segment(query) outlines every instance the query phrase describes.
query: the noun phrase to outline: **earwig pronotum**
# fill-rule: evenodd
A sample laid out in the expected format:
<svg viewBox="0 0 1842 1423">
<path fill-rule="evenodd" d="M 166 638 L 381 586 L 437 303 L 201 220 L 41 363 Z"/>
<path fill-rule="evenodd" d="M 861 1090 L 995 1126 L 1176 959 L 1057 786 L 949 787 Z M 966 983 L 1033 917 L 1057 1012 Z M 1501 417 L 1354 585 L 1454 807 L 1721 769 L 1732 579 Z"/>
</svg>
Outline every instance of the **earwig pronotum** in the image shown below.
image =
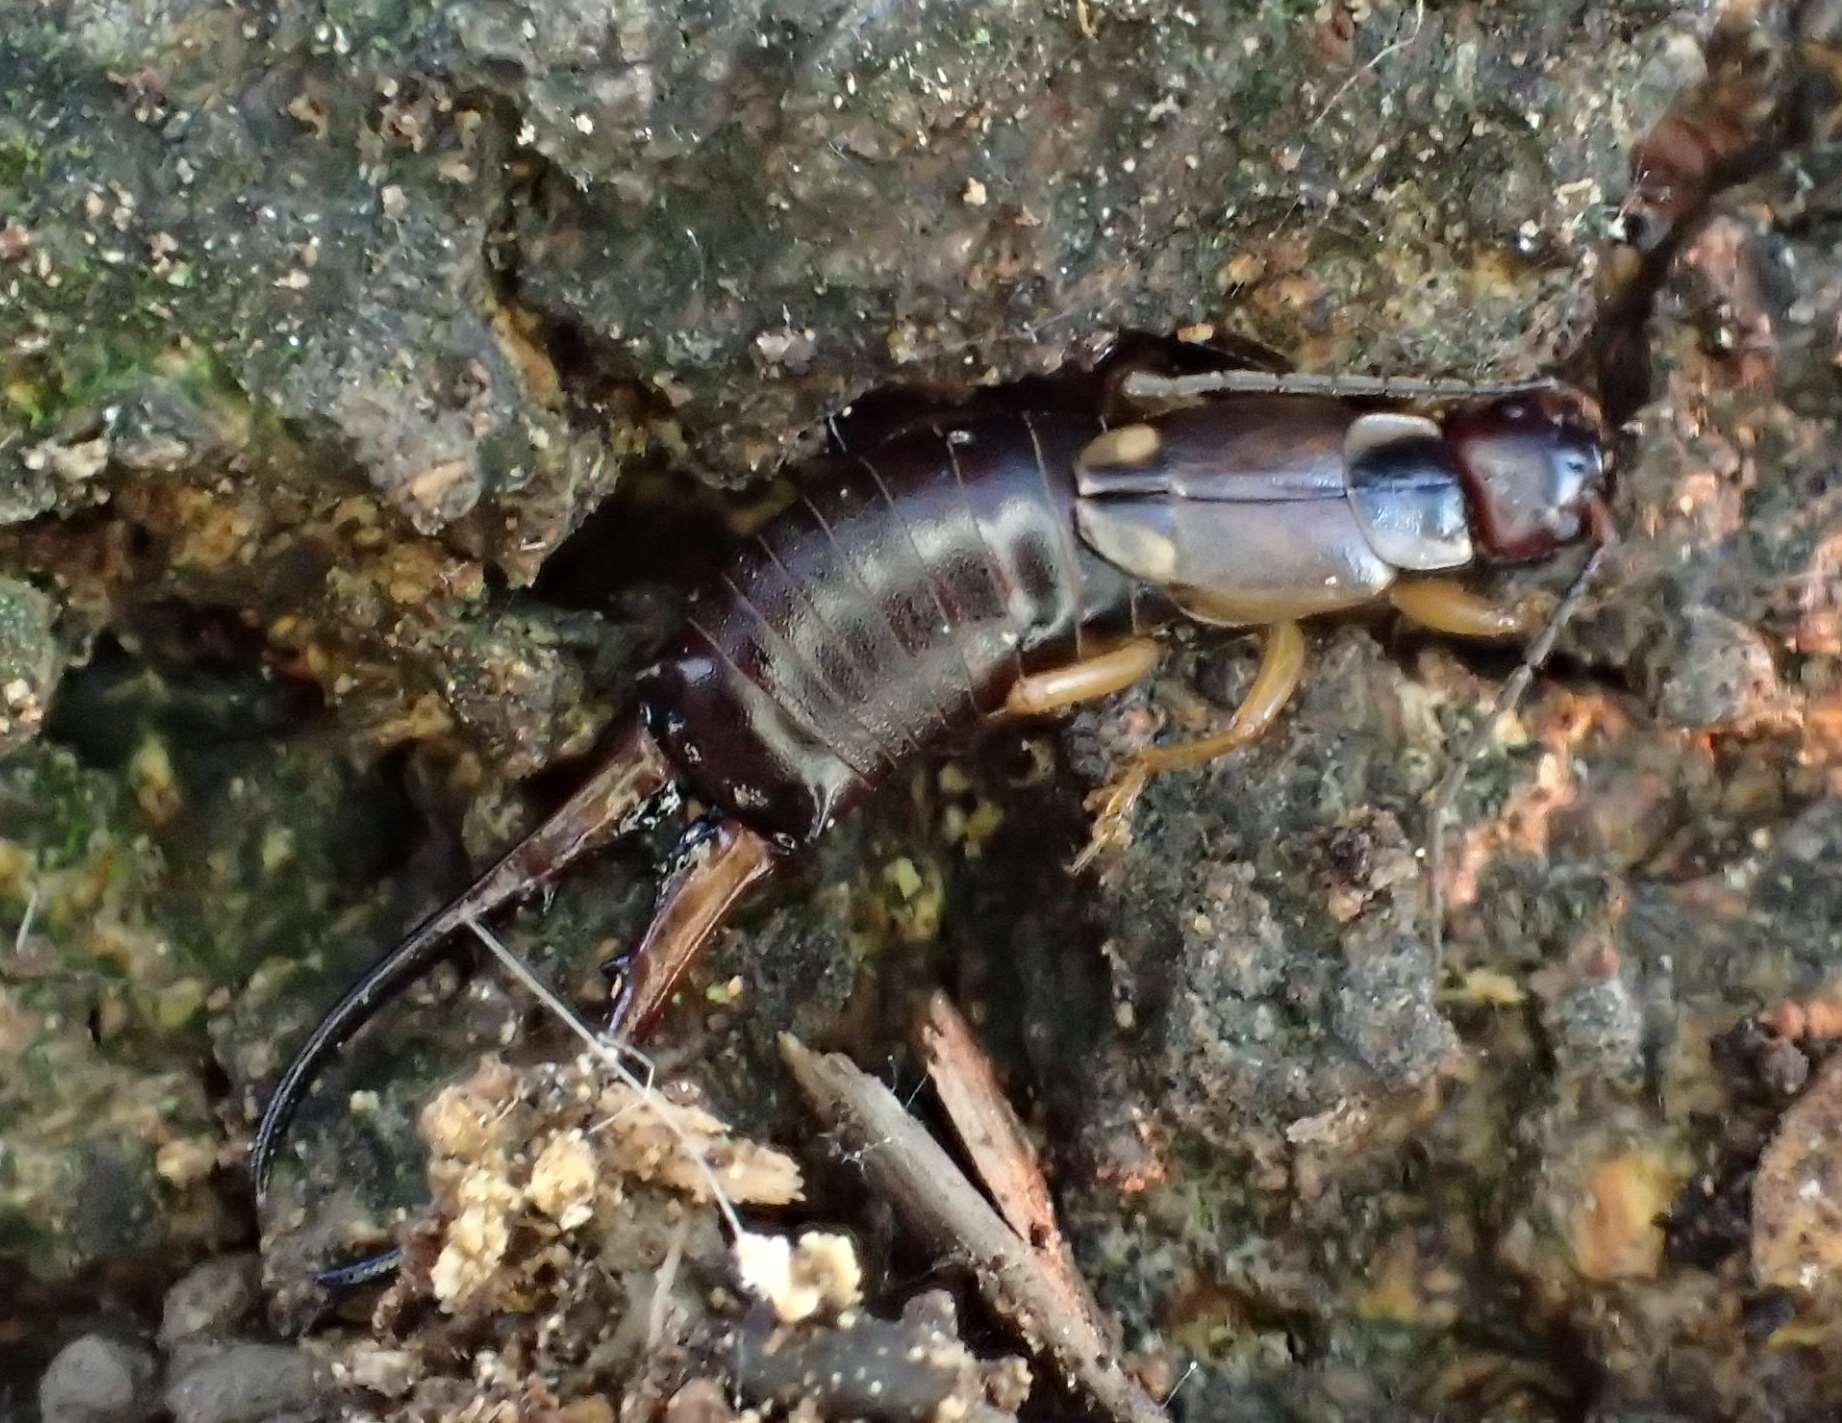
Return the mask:
<svg viewBox="0 0 1842 1423">
<path fill-rule="evenodd" d="M 691 602 L 683 630 L 639 679 L 636 710 L 619 726 L 599 767 L 566 803 L 453 902 L 423 922 L 350 988 L 314 1029 L 278 1082 L 256 1134 L 250 1168 L 261 1201 L 283 1132 L 323 1060 L 445 949 L 453 931 L 536 887 L 582 853 L 621 834 L 681 782 L 711 809 L 685 832 L 644 939 L 626 960 L 609 1031 L 644 1033 L 689 965 L 743 893 L 861 802 L 913 755 L 999 717 L 1047 715 L 1118 691 L 1149 673 L 1161 655 L 1156 635 L 1180 621 L 1265 630 L 1261 667 L 1227 730 L 1196 743 L 1145 750 L 1106 792 L 1094 845 L 1118 833 L 1149 776 L 1218 757 L 1257 738 L 1282 711 L 1303 670 L 1302 619 L 1385 601 L 1420 625 L 1462 637 L 1537 635 L 1538 610 L 1500 608 L 1440 575 L 1478 563 L 1536 560 L 1582 538 L 1606 538 L 1604 434 L 1593 402 L 1549 380 L 1500 384 L 1138 369 L 1122 354 L 1059 401 L 1040 398 L 938 412 L 825 462 L 793 505 L 755 535 Z M 315 1277 L 328 1285 L 355 1283 L 390 1268 L 393 1252 Z M 1214 355 L 1178 345 L 1177 365 Z"/>
</svg>

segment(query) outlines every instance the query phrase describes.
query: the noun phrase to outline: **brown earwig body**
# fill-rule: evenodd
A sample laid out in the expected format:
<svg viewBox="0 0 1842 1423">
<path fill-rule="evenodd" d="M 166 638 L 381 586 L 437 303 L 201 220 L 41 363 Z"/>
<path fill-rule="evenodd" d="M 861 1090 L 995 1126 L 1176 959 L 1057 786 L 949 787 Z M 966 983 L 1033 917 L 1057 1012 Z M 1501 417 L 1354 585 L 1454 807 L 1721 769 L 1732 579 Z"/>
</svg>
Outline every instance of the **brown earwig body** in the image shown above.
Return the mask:
<svg viewBox="0 0 1842 1423">
<path fill-rule="evenodd" d="M 1097 418 L 1022 411 L 928 425 L 826 466 L 789 509 L 746 544 L 725 571 L 693 597 L 683 630 L 640 681 L 639 700 L 646 726 L 700 798 L 787 848 L 810 841 L 920 750 L 973 732 L 1002 709 L 1018 682 L 1165 624 L 1169 603 L 1098 556 L 1076 536 L 1074 466 L 1081 449 L 1102 432 Z"/>
<path fill-rule="evenodd" d="M 1046 713 L 1129 686 L 1156 663 L 1155 633 L 1179 619 L 1267 630 L 1262 670 L 1230 729 L 1201 743 L 1146 752 L 1113 789 L 1095 843 L 1118 830 L 1147 775 L 1204 760 L 1251 740 L 1281 711 L 1298 678 L 1304 647 L 1297 620 L 1383 601 L 1442 632 L 1494 636 L 1535 630 L 1527 616 L 1497 609 L 1432 575 L 1482 561 L 1534 559 L 1603 528 L 1601 434 L 1587 402 L 1544 384 L 1483 392 L 1415 382 L 1344 382 L 1232 372 L 1169 377 L 1140 372 L 1126 378 L 1127 419 L 1105 420 L 1100 399 L 941 413 L 838 456 L 692 600 L 683 628 L 639 681 L 637 707 L 588 785 L 457 899 L 422 925 L 354 985 L 317 1026 L 278 1083 L 256 1135 L 250 1165 L 260 1200 L 283 1132 L 319 1065 L 400 987 L 446 949 L 452 932 L 539 884 L 582 852 L 619 834 L 678 784 L 712 809 L 685 837 L 644 940 L 629 958 L 610 1029 L 638 1035 L 658 1016 L 687 965 L 737 900 L 785 855 L 812 841 L 915 756 L 1005 715 Z M 318 1276 L 325 1284 L 352 1284 L 390 1267 L 392 1254 Z"/>
</svg>

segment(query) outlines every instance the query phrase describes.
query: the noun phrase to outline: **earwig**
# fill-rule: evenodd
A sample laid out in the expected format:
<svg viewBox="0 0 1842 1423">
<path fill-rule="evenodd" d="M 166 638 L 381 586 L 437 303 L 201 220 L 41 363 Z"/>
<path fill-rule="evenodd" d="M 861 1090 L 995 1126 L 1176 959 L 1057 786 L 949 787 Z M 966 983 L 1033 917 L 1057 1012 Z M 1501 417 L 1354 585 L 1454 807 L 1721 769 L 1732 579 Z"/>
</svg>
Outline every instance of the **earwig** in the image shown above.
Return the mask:
<svg viewBox="0 0 1842 1423">
<path fill-rule="evenodd" d="M 642 940 L 624 961 L 608 1032 L 638 1037 L 655 1021 L 698 952 L 748 890 L 857 806 L 915 755 L 1005 717 L 1051 715 L 1130 686 L 1157 665 L 1161 634 L 1181 622 L 1265 630 L 1260 671 L 1228 730 L 1194 743 L 1143 751 L 1106 791 L 1090 854 L 1122 832 L 1138 789 L 1155 773 L 1198 764 L 1256 740 L 1282 712 L 1300 678 L 1306 647 L 1300 620 L 1385 602 L 1423 626 L 1461 637 L 1535 636 L 1543 620 L 1532 608 L 1499 608 L 1442 575 L 1483 562 L 1527 562 L 1608 534 L 1604 428 L 1591 400 L 1552 381 L 1481 384 L 1195 370 L 1200 348 L 1163 345 L 1156 370 L 1125 349 L 1058 400 L 1033 387 L 999 403 L 940 411 L 838 454 L 691 599 L 682 630 L 637 680 L 637 708 L 612 732 L 598 770 L 565 804 L 458 897 L 411 931 L 329 1009 L 281 1076 L 255 1134 L 250 1169 L 260 1206 L 283 1134 L 320 1065 L 385 1002 L 445 951 L 454 932 L 542 884 L 574 859 L 668 809 L 681 786 L 709 809 L 684 835 Z M 394 1251 L 314 1277 L 327 1286 L 353 1284 L 390 1268 Z M 1551 621 L 1518 677 L 1525 684 L 1559 628 Z M 1436 848 L 1448 789 L 1431 817 Z"/>
</svg>

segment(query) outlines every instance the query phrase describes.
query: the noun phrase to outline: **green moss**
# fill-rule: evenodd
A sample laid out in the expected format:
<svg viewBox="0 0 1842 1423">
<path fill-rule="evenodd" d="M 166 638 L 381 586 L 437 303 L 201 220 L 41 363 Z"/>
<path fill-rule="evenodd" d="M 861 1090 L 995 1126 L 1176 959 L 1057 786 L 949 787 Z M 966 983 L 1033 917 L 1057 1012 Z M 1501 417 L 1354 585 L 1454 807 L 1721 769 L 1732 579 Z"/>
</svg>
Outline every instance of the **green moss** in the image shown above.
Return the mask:
<svg viewBox="0 0 1842 1423">
<path fill-rule="evenodd" d="M 5 837 L 38 849 L 40 868 L 52 870 L 70 867 L 87 856 L 93 838 L 119 811 L 119 791 L 108 778 L 83 768 L 68 752 L 41 744 L 28 747 L 8 763 L 0 777 L 0 825 L 5 825 Z"/>
<path fill-rule="evenodd" d="M 57 367 L 59 400 L 66 406 L 93 407 L 106 404 L 110 398 L 135 384 L 147 372 L 148 353 L 105 341 L 77 343 L 60 354 Z"/>
<path fill-rule="evenodd" d="M 44 151 L 20 133 L 8 127 L 0 129 L 0 192 L 13 193 L 22 191 L 42 178 L 46 167 Z"/>
<path fill-rule="evenodd" d="M 159 321 L 126 321 L 111 332 L 82 335 L 59 348 L 55 356 L 20 363 L 0 377 L 0 397 L 33 433 L 47 432 L 81 413 L 99 412 L 152 379 L 174 384 L 203 403 L 246 398 L 209 349 L 200 343 L 175 344 L 173 330 Z"/>
<path fill-rule="evenodd" d="M 22 418 L 27 428 L 35 430 L 43 427 L 50 402 L 50 393 L 43 383 L 22 377 L 14 377 L 6 380 L 0 388 L 0 397 L 15 414 Z"/>
</svg>

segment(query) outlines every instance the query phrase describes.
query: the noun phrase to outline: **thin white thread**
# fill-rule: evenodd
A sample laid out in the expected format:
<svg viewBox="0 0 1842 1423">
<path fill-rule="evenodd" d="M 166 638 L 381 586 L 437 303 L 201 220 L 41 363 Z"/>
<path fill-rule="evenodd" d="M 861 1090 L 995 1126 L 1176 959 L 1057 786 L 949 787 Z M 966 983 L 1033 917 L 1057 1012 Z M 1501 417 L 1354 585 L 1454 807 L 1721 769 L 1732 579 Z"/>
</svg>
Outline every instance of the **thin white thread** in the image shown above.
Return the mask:
<svg viewBox="0 0 1842 1423">
<path fill-rule="evenodd" d="M 1425 11 L 1424 0 L 1416 0 L 1414 24 L 1407 35 L 1391 42 L 1380 50 L 1366 63 L 1353 72 L 1333 94 L 1307 128 L 1306 133 L 1314 131 L 1353 85 L 1394 54 L 1411 45 L 1417 40 L 1423 24 Z"/>
<path fill-rule="evenodd" d="M 14 948 L 14 956 L 22 956 L 40 901 L 40 886 L 34 884 L 15 937 Z"/>
<path fill-rule="evenodd" d="M 468 915 L 462 921 L 500 962 L 545 1007 L 583 1041 L 595 1056 L 607 1065 L 620 1081 L 648 1100 L 705 1179 L 720 1214 L 738 1239 L 746 1232 L 733 1205 L 705 1155 L 678 1118 L 678 1109 L 650 1086 L 656 1070 L 650 1058 L 629 1045 L 623 1045 L 596 1032 L 475 917 Z M 648 1076 L 644 1083 L 621 1060 L 624 1053 L 646 1066 Z"/>
</svg>

